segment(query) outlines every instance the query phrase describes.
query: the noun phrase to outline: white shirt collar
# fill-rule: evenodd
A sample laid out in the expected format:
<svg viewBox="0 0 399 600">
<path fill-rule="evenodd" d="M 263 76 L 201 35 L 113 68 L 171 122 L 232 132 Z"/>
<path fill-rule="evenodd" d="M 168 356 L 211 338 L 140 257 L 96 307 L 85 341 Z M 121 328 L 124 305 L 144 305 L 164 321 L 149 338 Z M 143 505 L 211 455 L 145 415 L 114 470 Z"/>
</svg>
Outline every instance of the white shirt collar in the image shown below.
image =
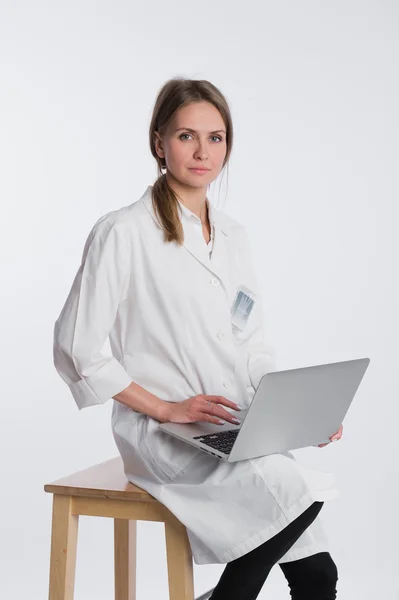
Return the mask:
<svg viewBox="0 0 399 600">
<path fill-rule="evenodd" d="M 183 215 L 185 219 L 190 220 L 198 221 L 198 223 L 202 225 L 201 219 L 186 206 L 178 199 L 178 202 L 180 206 L 182 211 L 182 215 Z M 210 222 L 212 228 L 214 224 L 214 217 L 213 210 L 211 202 L 207 199 L 206 198 L 206 202 L 208 209 L 209 220 Z"/>
<path fill-rule="evenodd" d="M 231 229 L 234 225 L 229 217 L 218 209 L 214 208 L 210 201 L 208 203 L 208 210 L 212 228 L 214 228 L 215 224 L 223 231 L 226 236 L 230 235 Z M 141 196 L 140 200 L 145 204 L 146 208 L 151 215 L 155 223 L 162 228 L 154 209 L 152 198 L 152 185 L 148 185 L 143 195 Z M 182 214 L 184 218 L 189 217 L 191 220 L 191 215 L 193 215 L 192 221 L 195 222 L 195 219 L 200 219 L 180 202 Z"/>
</svg>

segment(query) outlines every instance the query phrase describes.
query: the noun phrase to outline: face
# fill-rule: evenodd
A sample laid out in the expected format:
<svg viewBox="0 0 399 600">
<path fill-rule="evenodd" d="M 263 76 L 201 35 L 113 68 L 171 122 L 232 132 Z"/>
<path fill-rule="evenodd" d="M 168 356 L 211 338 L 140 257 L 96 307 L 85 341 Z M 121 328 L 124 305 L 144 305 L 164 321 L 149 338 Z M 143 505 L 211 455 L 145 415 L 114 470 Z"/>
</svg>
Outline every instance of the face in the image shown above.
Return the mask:
<svg viewBox="0 0 399 600">
<path fill-rule="evenodd" d="M 226 153 L 226 128 L 221 115 L 216 107 L 212 103 L 200 101 L 183 107 L 177 111 L 161 141 L 157 134 L 156 143 L 156 149 L 158 156 L 165 158 L 167 172 L 166 175 L 170 182 L 174 180 L 185 186 L 200 188 L 206 188 L 220 173 Z M 199 173 L 191 169 L 201 167 L 208 170 Z"/>
</svg>

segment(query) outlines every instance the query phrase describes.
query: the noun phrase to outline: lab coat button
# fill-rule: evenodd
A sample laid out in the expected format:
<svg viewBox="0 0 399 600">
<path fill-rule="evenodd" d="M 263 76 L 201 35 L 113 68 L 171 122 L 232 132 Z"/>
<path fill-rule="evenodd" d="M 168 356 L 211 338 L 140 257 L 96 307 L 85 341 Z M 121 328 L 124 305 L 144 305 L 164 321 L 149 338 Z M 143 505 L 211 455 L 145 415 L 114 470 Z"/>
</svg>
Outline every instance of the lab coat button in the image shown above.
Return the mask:
<svg viewBox="0 0 399 600">
<path fill-rule="evenodd" d="M 219 332 L 218 334 L 218 338 L 221 340 L 222 340 L 226 337 L 225 336 L 224 332 Z"/>
<path fill-rule="evenodd" d="M 213 279 L 212 277 L 211 283 L 215 286 L 219 285 L 219 281 L 215 276 Z"/>
<path fill-rule="evenodd" d="M 222 383 L 225 388 L 228 388 L 228 381 L 225 380 L 224 379 Z"/>
</svg>

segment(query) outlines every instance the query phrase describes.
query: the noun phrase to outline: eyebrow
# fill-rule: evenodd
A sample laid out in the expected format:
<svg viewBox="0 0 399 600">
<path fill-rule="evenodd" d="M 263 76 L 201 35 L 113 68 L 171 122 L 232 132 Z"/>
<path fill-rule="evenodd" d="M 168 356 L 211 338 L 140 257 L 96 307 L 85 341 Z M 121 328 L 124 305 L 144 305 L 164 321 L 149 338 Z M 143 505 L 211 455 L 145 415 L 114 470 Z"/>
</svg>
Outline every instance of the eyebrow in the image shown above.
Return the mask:
<svg viewBox="0 0 399 600">
<path fill-rule="evenodd" d="M 185 130 L 195 133 L 197 132 L 193 129 L 186 127 L 181 127 L 175 130 L 175 132 L 176 132 L 180 130 Z M 221 132 L 225 133 L 227 132 L 223 129 L 219 129 L 219 130 L 208 132 L 211 133 L 217 133 Z"/>
</svg>

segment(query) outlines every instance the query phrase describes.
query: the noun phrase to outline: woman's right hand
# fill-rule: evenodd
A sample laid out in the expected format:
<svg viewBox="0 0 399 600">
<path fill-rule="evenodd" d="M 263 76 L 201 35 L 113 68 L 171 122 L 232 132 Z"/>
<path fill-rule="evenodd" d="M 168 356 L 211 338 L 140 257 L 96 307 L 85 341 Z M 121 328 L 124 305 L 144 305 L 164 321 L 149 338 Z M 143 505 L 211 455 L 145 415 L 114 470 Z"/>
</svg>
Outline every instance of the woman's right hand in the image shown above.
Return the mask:
<svg viewBox="0 0 399 600">
<path fill-rule="evenodd" d="M 222 425 L 225 421 L 230 422 L 236 425 L 240 423 L 240 420 L 235 420 L 234 415 L 224 409 L 222 405 L 233 409 L 239 411 L 240 409 L 237 404 L 229 400 L 222 396 L 214 395 L 206 395 L 200 394 L 185 400 L 173 403 L 166 402 L 168 405 L 165 411 L 165 422 L 180 423 L 193 423 L 199 421 L 212 423 Z"/>
</svg>

